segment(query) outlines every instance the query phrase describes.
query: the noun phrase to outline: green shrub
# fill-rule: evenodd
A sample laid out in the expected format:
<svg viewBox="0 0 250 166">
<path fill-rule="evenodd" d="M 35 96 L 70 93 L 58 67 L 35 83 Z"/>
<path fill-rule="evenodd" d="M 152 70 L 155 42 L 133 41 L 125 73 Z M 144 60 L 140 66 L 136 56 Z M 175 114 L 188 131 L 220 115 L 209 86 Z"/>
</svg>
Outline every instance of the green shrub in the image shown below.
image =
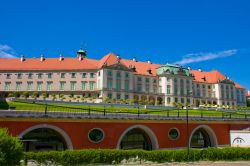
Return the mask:
<svg viewBox="0 0 250 166">
<path fill-rule="evenodd" d="M 201 161 L 205 160 L 214 161 L 222 160 L 225 161 L 246 160 L 250 160 L 250 148 L 233 148 L 229 147 L 220 149 L 218 148 L 196 149 L 190 149 L 189 158 L 188 160 L 187 149 L 173 150 L 158 150 L 154 151 L 134 150 L 109 150 L 101 149 L 95 150 L 91 149 L 87 150 L 76 150 L 72 151 L 70 150 L 59 152 L 54 151 L 48 152 L 40 152 L 36 153 L 30 152 L 25 153 L 25 160 L 34 160 L 41 164 L 47 164 L 51 163 L 63 165 L 80 165 L 97 163 L 104 164 L 119 164 L 124 159 L 128 160 L 132 158 L 138 158 L 138 160 L 150 161 L 155 162 L 161 163 L 168 162 L 175 162 L 196 161 Z"/>
<path fill-rule="evenodd" d="M 14 137 L 10 136 L 6 128 L 0 128 L 0 165 L 8 166 L 9 165 L 11 166 L 16 165 L 20 165 L 20 160 L 22 159 L 23 155 L 23 149 L 22 144 L 19 139 Z"/>
</svg>

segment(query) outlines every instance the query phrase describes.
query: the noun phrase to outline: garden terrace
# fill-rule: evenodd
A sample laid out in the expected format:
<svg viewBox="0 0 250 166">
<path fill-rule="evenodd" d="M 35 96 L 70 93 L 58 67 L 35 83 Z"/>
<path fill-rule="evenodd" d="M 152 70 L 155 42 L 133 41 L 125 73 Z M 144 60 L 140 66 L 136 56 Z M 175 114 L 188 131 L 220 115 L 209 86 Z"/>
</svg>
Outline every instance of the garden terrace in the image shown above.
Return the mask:
<svg viewBox="0 0 250 166">
<path fill-rule="evenodd" d="M 214 121 L 250 121 L 250 111 L 246 110 L 223 110 L 193 109 L 189 108 L 185 109 L 169 107 L 146 107 L 138 105 L 120 105 L 105 104 L 67 103 L 62 102 L 58 103 L 49 102 L 51 103 L 39 102 L 32 102 L 14 101 L 9 102 L 0 102 L 0 117 L 39 117 L 62 118 L 73 118 L 112 119 L 133 119 L 156 120 L 184 120 L 188 117 L 190 120 L 205 121 L 209 120 Z"/>
</svg>

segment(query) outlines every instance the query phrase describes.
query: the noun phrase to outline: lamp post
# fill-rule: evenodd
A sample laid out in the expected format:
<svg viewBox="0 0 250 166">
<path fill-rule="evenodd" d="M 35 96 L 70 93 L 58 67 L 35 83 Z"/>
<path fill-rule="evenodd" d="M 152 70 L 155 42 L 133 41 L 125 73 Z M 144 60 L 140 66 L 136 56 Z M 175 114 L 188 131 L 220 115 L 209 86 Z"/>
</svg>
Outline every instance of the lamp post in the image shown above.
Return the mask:
<svg viewBox="0 0 250 166">
<path fill-rule="evenodd" d="M 188 110 L 188 106 L 184 109 L 186 109 L 186 128 L 187 140 L 186 144 L 187 148 L 187 154 L 188 160 L 189 162 L 189 156 L 190 154 L 189 149 L 190 151 L 190 147 L 189 140 L 190 142 L 189 129 L 189 123 Z M 189 97 L 191 97 L 193 94 L 193 92 L 191 91 L 187 92 L 189 93 Z"/>
<path fill-rule="evenodd" d="M 189 120 L 188 115 L 188 110 L 186 107 L 186 127 L 187 139 L 187 143 L 186 141 L 187 147 L 187 152 L 188 162 L 189 160 L 189 151 L 190 147 L 189 142 L 189 122 L 188 124 Z"/>
</svg>

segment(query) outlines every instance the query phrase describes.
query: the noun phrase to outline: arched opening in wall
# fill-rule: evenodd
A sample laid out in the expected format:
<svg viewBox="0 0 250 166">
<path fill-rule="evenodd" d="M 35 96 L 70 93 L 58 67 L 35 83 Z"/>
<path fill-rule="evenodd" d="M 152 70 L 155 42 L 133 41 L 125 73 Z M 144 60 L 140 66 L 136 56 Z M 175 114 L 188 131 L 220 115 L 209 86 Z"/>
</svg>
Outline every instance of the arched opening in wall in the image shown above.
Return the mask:
<svg viewBox="0 0 250 166">
<path fill-rule="evenodd" d="M 131 149 L 139 149 L 148 150 L 152 150 L 152 143 L 150 138 L 148 134 L 142 129 L 138 128 L 134 128 L 134 129 L 129 130 L 123 137 L 120 143 L 120 149 L 126 149 L 124 150 Z"/>
<path fill-rule="evenodd" d="M 23 135 L 20 139 L 22 140 L 24 146 L 24 150 L 27 151 L 39 152 L 40 151 L 60 151 L 68 149 L 66 142 L 62 135 L 56 131 L 52 129 L 48 128 L 38 128 L 33 130 L 32 130 Z"/>
<path fill-rule="evenodd" d="M 200 127 L 199 127 L 193 130 L 191 137 L 189 141 L 190 143 L 190 147 L 193 148 L 202 148 L 213 147 L 217 147 L 217 140 L 215 135 L 212 129 L 205 125 Z"/>
</svg>

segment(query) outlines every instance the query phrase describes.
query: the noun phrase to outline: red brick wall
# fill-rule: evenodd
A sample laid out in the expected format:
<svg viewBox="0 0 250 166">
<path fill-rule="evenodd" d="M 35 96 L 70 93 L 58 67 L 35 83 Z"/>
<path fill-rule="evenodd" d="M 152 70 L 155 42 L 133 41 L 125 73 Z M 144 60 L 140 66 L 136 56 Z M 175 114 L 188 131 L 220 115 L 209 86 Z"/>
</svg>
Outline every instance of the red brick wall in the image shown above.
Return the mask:
<svg viewBox="0 0 250 166">
<path fill-rule="evenodd" d="M 123 132 L 129 127 L 135 125 L 144 125 L 151 129 L 157 137 L 159 148 L 169 148 L 186 147 L 186 141 L 187 137 L 186 132 L 186 124 L 177 122 L 173 123 L 165 122 L 167 123 L 147 122 L 120 122 L 116 121 L 110 122 L 100 121 L 96 120 L 96 121 L 90 120 L 92 121 L 75 122 L 72 120 L 71 122 L 53 121 L 47 120 L 49 121 L 31 121 L 8 120 L 4 121 L 0 121 L 0 127 L 7 127 L 12 135 L 17 136 L 21 133 L 26 129 L 35 125 L 42 124 L 48 124 L 56 126 L 64 130 L 69 136 L 72 142 L 74 149 L 99 148 L 116 148 L 119 139 Z M 217 137 L 218 145 L 230 145 L 229 136 L 230 124 L 200 124 L 191 122 L 189 125 L 189 135 L 198 125 L 207 125 L 213 130 Z M 93 143 L 88 140 L 88 132 L 93 128 L 101 128 L 105 133 L 105 137 L 103 141 L 97 144 Z M 168 137 L 168 132 L 170 128 L 178 128 L 180 132 L 180 138 L 177 140 L 170 140 Z"/>
</svg>

